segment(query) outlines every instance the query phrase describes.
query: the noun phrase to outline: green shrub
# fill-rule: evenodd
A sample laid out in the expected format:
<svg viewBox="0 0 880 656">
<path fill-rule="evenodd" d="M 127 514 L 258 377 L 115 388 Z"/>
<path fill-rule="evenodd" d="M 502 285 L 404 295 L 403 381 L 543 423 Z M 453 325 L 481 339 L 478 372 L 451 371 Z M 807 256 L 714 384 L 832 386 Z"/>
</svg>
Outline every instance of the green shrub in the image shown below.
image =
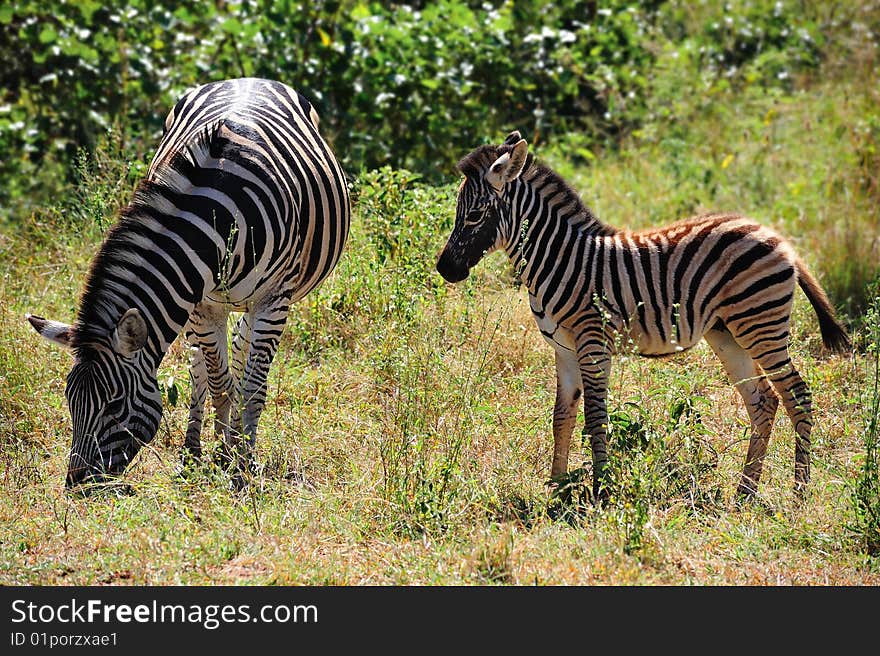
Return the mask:
<svg viewBox="0 0 880 656">
<path fill-rule="evenodd" d="M 611 143 L 650 116 L 666 112 L 665 93 L 694 97 L 670 78 L 670 52 L 679 58 L 672 68 L 690 67 L 719 87 L 741 80 L 788 88 L 796 71 L 818 65 L 822 43 L 820 26 L 795 2 L 744 0 L 729 7 L 662 0 L 536 3 L 445 0 L 433 3 L 382 3 L 347 0 L 308 3 L 274 0 L 215 3 L 131 0 L 124 4 L 22 0 L 0 9 L 0 61 L 4 85 L 0 102 L 0 147 L 7 155 L 0 166 L 0 204 L 6 212 L 26 210 L 9 205 L 16 197 L 41 194 L 41 187 L 26 180 L 46 165 L 63 174 L 53 176 L 58 185 L 80 147 L 92 151 L 103 131 L 118 125 L 136 161 L 154 151 L 167 110 L 187 87 L 217 79 L 249 75 L 279 79 L 299 89 L 317 105 L 324 129 L 345 167 L 352 172 L 389 166 L 412 170 L 431 182 L 449 178 L 461 153 L 514 128 L 526 132 L 532 142 L 551 141 L 566 132 L 578 132 L 594 144 Z"/>
<path fill-rule="evenodd" d="M 99 3 L 21 0 L 0 10 L 0 60 L 4 85 L 0 102 L 0 148 L 5 154 L 0 176 L 17 179 L 51 161 L 71 162 L 80 148 L 93 149 L 100 135 L 111 125 L 122 125 L 125 136 L 135 142 L 136 160 L 154 151 L 167 111 L 186 88 L 212 80 L 247 75 L 279 79 L 301 90 L 319 109 L 325 130 L 347 169 L 355 171 L 393 165 L 435 180 L 449 177 L 462 151 L 513 127 L 541 136 L 569 129 L 589 130 L 592 134 L 617 133 L 632 121 L 632 106 L 640 104 L 651 57 L 645 42 L 651 11 L 617 0 L 586 14 L 582 3 L 569 0 L 547 7 L 540 3 L 475 3 L 447 0 L 417 8 L 420 3 L 246 1 L 237 3 L 149 2 L 138 0 L 107 6 Z M 40 193 L 37 185 L 0 185 L 0 206 L 18 195 Z"/>
</svg>

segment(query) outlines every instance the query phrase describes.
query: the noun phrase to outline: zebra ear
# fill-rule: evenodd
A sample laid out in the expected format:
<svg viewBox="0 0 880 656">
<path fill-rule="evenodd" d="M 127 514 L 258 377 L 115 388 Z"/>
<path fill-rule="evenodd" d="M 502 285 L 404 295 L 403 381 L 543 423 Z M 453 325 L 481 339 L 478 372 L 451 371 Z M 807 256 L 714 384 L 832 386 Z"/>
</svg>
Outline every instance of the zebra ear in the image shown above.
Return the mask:
<svg viewBox="0 0 880 656">
<path fill-rule="evenodd" d="M 71 348 L 73 328 L 70 325 L 50 320 L 27 313 L 25 317 L 34 329 L 43 337 L 48 340 L 60 345 L 65 348 Z"/>
<path fill-rule="evenodd" d="M 131 308 L 124 313 L 112 335 L 111 342 L 113 349 L 122 356 L 129 357 L 141 349 L 145 345 L 147 337 L 147 327 L 145 321 L 137 308 Z"/>
<path fill-rule="evenodd" d="M 521 139 L 514 145 L 512 150 L 500 156 L 491 166 L 485 177 L 488 182 L 494 187 L 496 191 L 500 192 L 505 184 L 517 178 L 521 173 L 525 164 L 528 151 L 528 143 L 523 139 Z"/>
<path fill-rule="evenodd" d="M 507 136 L 504 141 L 502 145 L 514 145 L 522 139 L 520 131 L 511 131 Z"/>
</svg>

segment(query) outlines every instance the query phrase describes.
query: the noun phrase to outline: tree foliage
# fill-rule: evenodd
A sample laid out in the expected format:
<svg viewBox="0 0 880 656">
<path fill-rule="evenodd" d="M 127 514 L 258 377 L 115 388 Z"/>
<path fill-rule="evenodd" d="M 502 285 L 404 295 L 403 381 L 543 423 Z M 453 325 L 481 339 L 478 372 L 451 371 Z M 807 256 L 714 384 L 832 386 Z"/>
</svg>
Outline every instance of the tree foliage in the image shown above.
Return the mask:
<svg viewBox="0 0 880 656">
<path fill-rule="evenodd" d="M 455 160 L 477 144 L 514 128 L 524 131 L 533 143 L 575 130 L 591 141 L 612 141 L 645 118 L 657 52 L 695 40 L 700 50 L 693 64 L 728 80 L 747 63 L 762 60 L 768 79 L 783 80 L 789 64 L 815 65 L 818 30 L 798 13 L 797 3 L 743 0 L 736 12 L 683 2 L 608 0 L 597 2 L 562 0 L 551 4 L 517 1 L 364 2 L 360 0 L 243 0 L 239 2 L 144 0 L 105 3 L 94 0 L 17 0 L 0 8 L 0 148 L 6 155 L 1 166 L 0 205 L 47 191 L 72 172 L 75 151 L 93 148 L 99 136 L 113 125 L 124 131 L 133 159 L 145 159 L 156 145 L 167 110 L 187 87 L 227 77 L 256 76 L 278 79 L 296 87 L 318 106 L 324 129 L 347 169 L 356 172 L 388 165 L 413 170 L 430 180 L 451 176 Z"/>
</svg>

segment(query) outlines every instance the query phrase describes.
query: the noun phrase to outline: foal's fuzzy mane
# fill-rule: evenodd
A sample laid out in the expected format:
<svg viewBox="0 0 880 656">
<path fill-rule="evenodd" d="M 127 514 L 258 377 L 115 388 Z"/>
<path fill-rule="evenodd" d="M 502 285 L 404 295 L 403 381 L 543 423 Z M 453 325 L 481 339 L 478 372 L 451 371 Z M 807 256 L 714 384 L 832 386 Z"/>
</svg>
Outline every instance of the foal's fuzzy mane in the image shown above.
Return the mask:
<svg viewBox="0 0 880 656">
<path fill-rule="evenodd" d="M 470 178 L 478 178 L 482 176 L 496 160 L 504 154 L 513 151 L 513 145 L 504 144 L 499 146 L 488 144 L 480 146 L 459 161 L 457 167 L 464 175 Z M 528 153 L 523 172 L 524 176 L 533 165 L 534 159 L 532 154 Z"/>
<path fill-rule="evenodd" d="M 590 224 L 598 234 L 613 234 L 617 230 L 600 222 L 590 209 L 581 199 L 578 193 L 558 174 L 547 166 L 537 164 L 532 153 L 528 153 L 521 177 L 537 188 L 552 190 L 553 194 L 561 198 L 560 206 L 569 206 L 577 209 L 571 216 L 579 224 Z M 510 144 L 494 145 L 489 144 L 480 146 L 459 161 L 458 168 L 467 178 L 481 179 L 495 161 L 504 154 L 512 151 L 514 146 Z"/>
</svg>

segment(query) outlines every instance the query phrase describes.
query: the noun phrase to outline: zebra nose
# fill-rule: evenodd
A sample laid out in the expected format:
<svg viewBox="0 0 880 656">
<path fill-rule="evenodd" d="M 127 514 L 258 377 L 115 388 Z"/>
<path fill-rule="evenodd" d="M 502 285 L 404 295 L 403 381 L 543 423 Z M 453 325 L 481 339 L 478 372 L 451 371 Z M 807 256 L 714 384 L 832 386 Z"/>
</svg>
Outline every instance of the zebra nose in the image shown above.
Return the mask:
<svg viewBox="0 0 880 656">
<path fill-rule="evenodd" d="M 66 488 L 72 488 L 82 483 L 86 478 L 90 470 L 89 463 L 80 453 L 78 449 L 73 448 L 69 456 L 67 472 L 65 482 Z"/>
<path fill-rule="evenodd" d="M 438 272 L 447 282 L 454 283 L 460 282 L 468 277 L 469 273 L 469 268 L 455 259 L 450 253 L 448 249 L 444 249 L 437 261 L 436 268 Z"/>
<path fill-rule="evenodd" d="M 85 466 L 77 467 L 72 466 L 68 468 L 65 483 L 65 485 L 68 489 L 74 487 L 82 483 L 86 476 L 88 470 Z"/>
</svg>

